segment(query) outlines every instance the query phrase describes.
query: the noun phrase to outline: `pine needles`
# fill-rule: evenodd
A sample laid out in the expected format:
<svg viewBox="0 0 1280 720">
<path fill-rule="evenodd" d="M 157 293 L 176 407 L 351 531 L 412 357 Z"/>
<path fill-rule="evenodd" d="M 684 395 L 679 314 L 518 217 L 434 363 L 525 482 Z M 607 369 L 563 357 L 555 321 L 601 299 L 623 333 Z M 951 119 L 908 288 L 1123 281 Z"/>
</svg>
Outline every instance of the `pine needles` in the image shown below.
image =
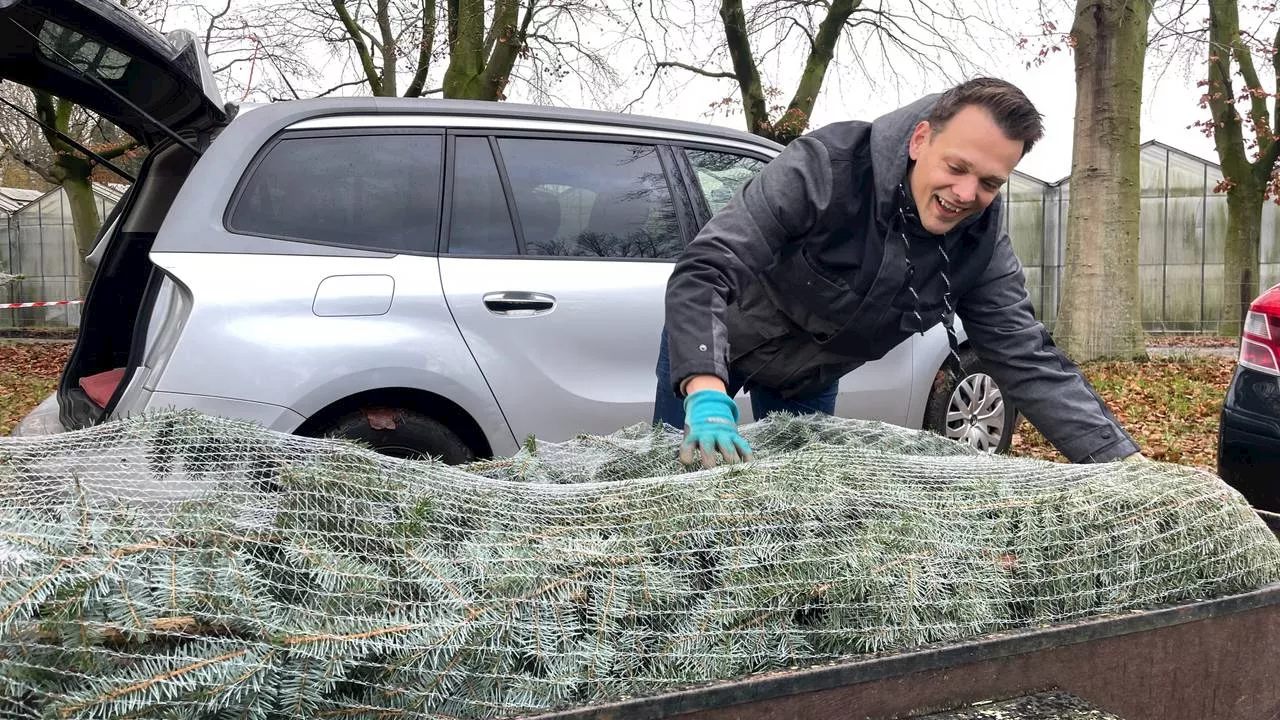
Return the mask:
<svg viewBox="0 0 1280 720">
<path fill-rule="evenodd" d="M 1074 466 L 983 455 L 940 437 L 877 423 L 778 416 L 743 429 L 759 459 L 742 466 L 688 472 L 674 461 L 679 435 L 643 425 L 560 444 L 528 442 L 518 455 L 459 468 L 386 458 L 350 444 L 277 435 L 247 424 L 180 413 L 137 418 L 48 439 L 0 439 L 0 716 L 17 718 L 248 717 L 257 718 L 494 717 L 618 698 L 875 652 L 892 652 L 1003 631 L 1244 591 L 1280 580 L 1280 545 L 1237 494 L 1208 473 L 1156 462 Z"/>
</svg>

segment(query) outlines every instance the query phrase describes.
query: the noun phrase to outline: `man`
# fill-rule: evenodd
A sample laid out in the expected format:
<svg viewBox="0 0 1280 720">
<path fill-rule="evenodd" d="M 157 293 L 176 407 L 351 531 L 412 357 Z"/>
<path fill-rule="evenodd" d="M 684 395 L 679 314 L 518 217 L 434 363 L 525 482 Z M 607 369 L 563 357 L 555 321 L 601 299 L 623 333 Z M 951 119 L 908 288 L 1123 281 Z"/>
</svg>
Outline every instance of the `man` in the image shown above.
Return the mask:
<svg viewBox="0 0 1280 720">
<path fill-rule="evenodd" d="M 750 458 L 751 449 L 737 432 L 738 412 L 731 396 L 744 387 L 750 393 L 756 418 L 773 411 L 833 414 L 839 379 L 865 362 L 879 358 L 910 335 L 943 322 L 956 360 L 952 316 L 961 317 L 973 348 L 1006 396 L 1072 463 L 1141 458 L 1138 447 L 1034 317 L 1020 264 L 1001 225 L 1002 202 L 997 192 L 1043 132 L 1040 114 L 1018 88 L 999 79 L 979 78 L 926 97 L 873 121 L 836 122 L 794 140 L 709 221 L 675 266 L 666 293 L 666 324 L 660 346 L 654 421 L 686 428 L 680 459 L 690 465 L 697 450 L 706 466 Z"/>
</svg>

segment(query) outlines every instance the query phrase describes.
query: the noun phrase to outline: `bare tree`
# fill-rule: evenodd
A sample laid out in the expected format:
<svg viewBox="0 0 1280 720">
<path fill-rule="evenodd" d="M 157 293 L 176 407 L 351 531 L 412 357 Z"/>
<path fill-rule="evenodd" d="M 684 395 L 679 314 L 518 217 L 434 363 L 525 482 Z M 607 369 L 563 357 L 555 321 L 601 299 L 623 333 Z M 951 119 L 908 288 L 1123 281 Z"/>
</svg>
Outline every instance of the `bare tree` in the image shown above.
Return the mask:
<svg viewBox="0 0 1280 720">
<path fill-rule="evenodd" d="M 1081 362 L 1104 357 L 1131 359 L 1146 356 L 1141 314 L 1139 267 L 1140 157 L 1140 115 L 1151 0 L 1078 0 L 1070 37 L 1074 50 L 1076 106 L 1072 159 L 1071 196 L 1067 222 L 1066 271 L 1055 337 L 1069 355 Z"/>
<path fill-rule="evenodd" d="M 4 166 L 5 174 L 3 184 L 45 190 L 51 187 L 45 178 L 36 168 L 51 164 L 52 150 L 44 139 L 37 126 L 20 113 L 10 108 L 9 104 L 16 105 L 28 114 L 34 113 L 34 100 L 30 91 L 25 87 L 9 82 L 0 82 L 0 166 Z"/>
<path fill-rule="evenodd" d="M 608 88 L 619 80 L 608 61 L 608 49 L 600 44 L 598 28 L 620 24 L 619 16 L 604 3 L 591 0 L 309 0 L 280 0 L 266 4 L 257 14 L 264 26 L 327 47 L 348 69 L 340 83 L 317 94 L 324 95 L 346 87 L 363 86 L 371 95 L 415 97 L 439 93 L 448 98 L 505 100 L 512 81 L 522 81 L 535 98 L 548 98 L 555 83 L 572 73 L 591 85 Z M 597 28 L 584 37 L 583 28 Z"/>
<path fill-rule="evenodd" d="M 1262 15 L 1243 28 L 1236 0 L 1209 0 L 1206 89 L 1201 104 L 1208 107 L 1212 118 L 1200 126 L 1213 137 L 1224 178 L 1217 190 L 1227 192 L 1228 226 L 1225 248 L 1224 309 L 1219 332 L 1231 336 L 1239 335 L 1249 304 L 1259 291 L 1259 263 L 1263 202 L 1280 197 L 1280 177 L 1277 173 L 1277 161 L 1280 157 L 1280 110 L 1273 119 L 1269 103 L 1280 83 L 1280 24 L 1276 20 L 1274 4 L 1250 7 Z M 1272 91 L 1267 88 L 1254 63 L 1254 54 L 1272 63 Z"/>
<path fill-rule="evenodd" d="M 304 96 L 296 89 L 299 83 L 311 84 L 320 81 L 320 73 L 309 62 L 301 39 L 280 24 L 264 22 L 263 8 L 235 0 L 167 0 L 163 3 L 164 17 L 152 21 L 159 26 L 181 26 L 193 28 L 200 33 L 203 48 L 224 97 L 230 101 L 289 98 L 296 99 Z"/>
<path fill-rule="evenodd" d="M 849 67 L 869 88 L 876 89 L 912 76 L 955 81 L 978 69 L 970 53 L 991 42 L 980 37 L 981 29 L 1006 38 L 1011 45 L 1014 37 L 980 14 L 983 5 L 959 0 L 836 0 L 818 3 L 801 0 L 766 0 L 747 5 L 741 0 L 719 0 L 719 37 L 705 58 L 673 58 L 699 42 L 678 28 L 709 26 L 696 19 L 702 9 L 694 0 L 683 11 L 694 20 L 678 18 L 671 8 L 649 10 L 651 23 L 660 29 L 660 37 L 649 40 L 653 74 L 641 98 L 665 72 L 675 70 L 706 77 L 732 80 L 737 94 L 718 102 L 718 106 L 741 107 L 748 131 L 786 144 L 807 129 L 830 68 Z M 769 79 L 766 69 L 775 57 L 805 57 L 788 102 L 781 104 L 780 78 Z M 731 66 L 716 65 L 712 58 L 728 57 Z M 673 33 L 681 38 L 670 48 Z"/>
<path fill-rule="evenodd" d="M 16 92 L 17 87 L 6 83 L 5 99 L 22 110 L 5 113 L 6 119 L 0 126 L 0 145 L 6 153 L 51 185 L 62 187 L 67 195 L 77 246 L 77 255 L 81 258 L 80 279 L 81 298 L 88 289 L 94 269 L 83 260 L 90 252 L 92 243 L 101 223 L 92 184 L 98 161 L 81 152 L 74 143 L 86 145 L 100 157 L 113 163 L 137 151 L 137 144 L 111 125 L 71 103 L 40 91 Z M 24 112 L 40 122 L 26 118 Z M 36 137 L 43 138 L 43 143 L 35 142 Z"/>
<path fill-rule="evenodd" d="M 1238 336 L 1248 306 L 1259 290 L 1262 208 L 1268 200 L 1280 201 L 1280 174 L 1276 173 L 1280 150 L 1280 113 L 1273 108 L 1280 77 L 1280 17 L 1274 2 L 1240 3 L 1235 0 L 1167 0 L 1165 17 L 1155 17 L 1151 45 L 1161 59 L 1160 76 L 1174 69 L 1200 79 L 1198 85 L 1204 89 L 1199 102 L 1209 116 L 1193 124 L 1213 139 L 1224 179 L 1213 191 L 1226 193 L 1228 222 L 1224 256 L 1223 311 L 1217 325 L 1218 332 L 1227 336 Z M 1271 75 L 1259 71 L 1257 61 L 1271 65 Z"/>
</svg>

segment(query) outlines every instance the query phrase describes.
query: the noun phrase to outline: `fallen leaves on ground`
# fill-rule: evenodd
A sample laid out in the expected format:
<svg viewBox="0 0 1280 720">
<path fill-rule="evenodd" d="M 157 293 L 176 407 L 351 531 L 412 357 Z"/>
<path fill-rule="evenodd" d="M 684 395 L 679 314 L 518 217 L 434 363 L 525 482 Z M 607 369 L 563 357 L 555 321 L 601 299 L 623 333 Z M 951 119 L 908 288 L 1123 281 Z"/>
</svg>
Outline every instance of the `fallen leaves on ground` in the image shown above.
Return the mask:
<svg viewBox="0 0 1280 720">
<path fill-rule="evenodd" d="M 73 344 L 69 342 L 0 342 L 0 435 L 7 435 L 15 424 L 51 392 L 55 389 L 57 382 Z"/>
<path fill-rule="evenodd" d="M 1143 453 L 1150 459 L 1191 465 L 1214 471 L 1216 464 L 1216 447 L 1220 407 L 1236 363 L 1234 357 L 1209 357 L 1156 358 L 1143 362 L 1099 362 L 1082 364 L 1081 368 L 1125 429 L 1134 437 Z M 1066 462 L 1064 458 L 1024 419 L 1013 439 L 1012 454 Z"/>
<path fill-rule="evenodd" d="M 1194 465 L 1211 470 L 1215 467 L 1218 413 L 1235 364 L 1234 357 L 1192 357 L 1157 358 L 1144 362 L 1102 362 L 1082 364 L 1082 369 L 1129 433 L 1135 437 L 1143 452 L 1151 459 Z M 15 423 L 53 390 L 73 344 L 69 342 L 0 342 L 0 435 L 7 435 Z M 1024 419 L 1013 439 L 1012 454 L 1061 461 L 1065 459 Z"/>
<path fill-rule="evenodd" d="M 1187 335 L 1165 334 L 1152 334 L 1147 336 L 1146 342 L 1147 348 L 1237 348 L 1239 344 L 1239 339 L 1214 335 Z"/>
</svg>

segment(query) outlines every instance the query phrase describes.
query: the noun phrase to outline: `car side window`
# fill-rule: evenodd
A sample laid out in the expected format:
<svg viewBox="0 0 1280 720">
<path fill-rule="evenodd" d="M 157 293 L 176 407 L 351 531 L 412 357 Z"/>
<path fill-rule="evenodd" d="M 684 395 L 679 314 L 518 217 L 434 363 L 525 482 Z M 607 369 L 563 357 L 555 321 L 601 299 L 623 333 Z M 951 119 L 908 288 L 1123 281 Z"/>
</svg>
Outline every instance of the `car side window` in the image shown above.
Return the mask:
<svg viewBox="0 0 1280 720">
<path fill-rule="evenodd" d="M 725 206 L 750 178 L 759 172 L 767 164 L 756 158 L 726 152 L 695 149 L 690 148 L 685 150 L 709 210 L 713 215 Z"/>
<path fill-rule="evenodd" d="M 524 138 L 503 138 L 498 141 L 523 236 L 525 254 L 545 256 L 656 259 L 674 259 L 683 251 L 683 241 L 668 180 L 656 146 L 632 143 Z"/>
<path fill-rule="evenodd" d="M 519 251 L 505 193 L 487 137 L 457 137 L 454 142 L 452 207 L 449 224 L 448 253 L 464 255 L 516 255 Z"/>
<path fill-rule="evenodd" d="M 227 226 L 232 232 L 395 252 L 434 252 L 437 248 L 442 159 L 442 137 L 417 133 L 286 137 L 271 147 L 249 176 L 234 204 Z"/>
</svg>

